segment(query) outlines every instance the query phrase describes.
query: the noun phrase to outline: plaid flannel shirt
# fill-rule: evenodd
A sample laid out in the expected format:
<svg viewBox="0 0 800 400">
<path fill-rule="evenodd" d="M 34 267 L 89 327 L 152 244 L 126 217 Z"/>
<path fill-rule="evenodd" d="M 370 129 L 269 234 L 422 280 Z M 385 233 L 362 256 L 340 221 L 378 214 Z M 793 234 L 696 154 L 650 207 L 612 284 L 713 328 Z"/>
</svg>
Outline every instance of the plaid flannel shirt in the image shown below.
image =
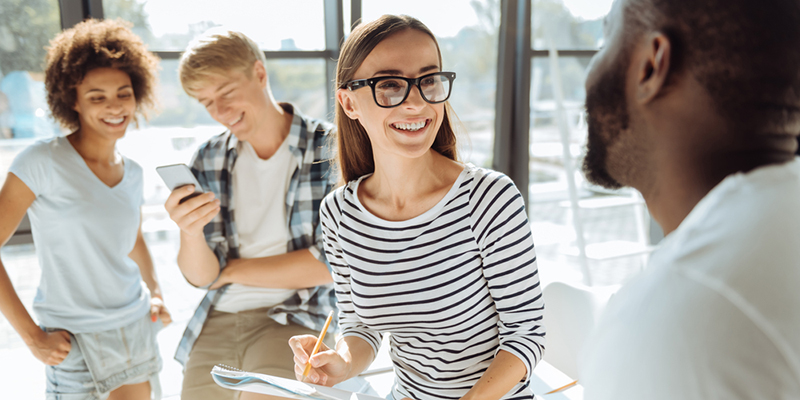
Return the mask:
<svg viewBox="0 0 800 400">
<path fill-rule="evenodd" d="M 322 234 L 318 211 L 322 200 L 337 183 L 330 165 L 331 154 L 325 143 L 333 127 L 330 123 L 305 117 L 290 104 L 281 103 L 281 107 L 294 114 L 288 140 L 290 150 L 298 162 L 287 191 L 285 201 L 290 239 L 287 244 L 287 252 L 306 248 L 330 269 L 323 247 Z M 237 139 L 229 130 L 203 143 L 195 154 L 191 164 L 191 170 L 206 191 L 213 191 L 220 203 L 220 212 L 204 229 L 205 240 L 219 260 L 220 270 L 225 267 L 228 259 L 239 258 L 239 239 L 235 221 L 232 172 L 237 158 Z M 286 325 L 287 320 L 317 331 L 323 327 L 328 312 L 336 307 L 336 299 L 332 284 L 298 290 L 294 296 L 268 310 L 270 317 Z M 228 286 L 215 290 L 209 290 L 190 320 L 175 354 L 175 360 L 185 365 L 194 344 L 200 333 L 211 309 Z"/>
</svg>

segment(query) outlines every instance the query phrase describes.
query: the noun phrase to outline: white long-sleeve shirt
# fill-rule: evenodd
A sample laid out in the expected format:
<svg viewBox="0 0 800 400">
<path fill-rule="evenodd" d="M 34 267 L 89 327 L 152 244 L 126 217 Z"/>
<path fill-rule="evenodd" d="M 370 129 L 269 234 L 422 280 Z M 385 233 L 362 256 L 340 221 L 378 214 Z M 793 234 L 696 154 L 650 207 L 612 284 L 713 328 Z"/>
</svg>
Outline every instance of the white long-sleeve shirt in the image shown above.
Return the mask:
<svg viewBox="0 0 800 400">
<path fill-rule="evenodd" d="M 529 377 L 544 350 L 543 304 L 532 237 L 522 197 L 510 179 L 500 173 L 467 165 L 445 197 L 431 209 L 421 215 L 406 221 L 387 221 L 374 216 L 361 205 L 357 195 L 360 179 L 341 187 L 326 197 L 320 210 L 326 252 L 333 270 L 343 336 L 357 336 L 370 344 L 377 354 L 383 332 L 391 332 L 391 357 L 397 373 L 392 396 L 419 399 L 458 399 L 474 385 L 486 370 L 499 350 L 504 350 L 521 359 L 527 369 L 527 375 L 504 399 L 532 399 L 533 395 L 527 386 Z"/>
</svg>

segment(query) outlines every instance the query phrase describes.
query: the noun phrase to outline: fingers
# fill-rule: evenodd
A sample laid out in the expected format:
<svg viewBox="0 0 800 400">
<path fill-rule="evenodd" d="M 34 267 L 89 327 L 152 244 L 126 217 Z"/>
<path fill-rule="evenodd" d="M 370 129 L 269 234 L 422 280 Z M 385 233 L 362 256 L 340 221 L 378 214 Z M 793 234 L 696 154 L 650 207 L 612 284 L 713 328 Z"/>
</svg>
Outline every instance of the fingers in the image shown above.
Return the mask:
<svg viewBox="0 0 800 400">
<path fill-rule="evenodd" d="M 295 362 L 294 369 L 295 375 L 297 380 L 303 382 L 307 379 L 303 376 L 304 370 L 304 366 Z"/>
<path fill-rule="evenodd" d="M 167 208 L 167 210 L 176 208 L 180 205 L 182 205 L 181 201 L 193 193 L 195 193 L 195 189 L 194 185 L 186 185 L 178 188 L 172 191 L 164 204 L 164 208 Z"/>
<path fill-rule="evenodd" d="M 309 358 L 309 354 L 313 351 L 317 338 L 310 335 L 302 335 L 290 338 L 289 344 L 294 354 L 293 360 L 295 364 L 294 369 L 297 380 L 309 382 L 322 385 L 326 385 L 330 377 L 322 370 L 326 365 L 340 361 L 339 355 L 335 351 L 330 349 L 323 343 L 319 350 L 316 354 Z M 306 377 L 303 376 L 309 361 L 311 367 Z"/>
<path fill-rule="evenodd" d="M 167 310 L 166 307 L 162 307 L 160 311 L 159 317 L 162 321 L 164 328 L 172 322 L 171 315 Z"/>
<path fill-rule="evenodd" d="M 210 222 L 218 213 L 220 209 L 220 202 L 217 200 L 207 202 L 192 210 L 175 221 L 181 229 L 189 233 L 194 232 L 200 232 L 204 226 Z"/>
<path fill-rule="evenodd" d="M 316 343 L 317 337 L 310 335 L 297 335 L 299 336 L 294 336 L 289 339 L 289 345 L 294 354 L 294 359 L 296 364 L 301 364 L 304 366 L 308 359 L 308 356 Z"/>
<path fill-rule="evenodd" d="M 71 344 L 71 340 L 68 332 L 66 331 L 58 331 L 54 333 L 60 336 L 62 340 L 58 343 L 58 347 L 59 349 L 68 353 L 71 349 L 72 345 Z"/>
<path fill-rule="evenodd" d="M 43 361 L 48 365 L 54 366 L 60 364 L 68 355 L 71 349 L 71 344 L 68 332 L 64 331 L 56 331 L 49 335 L 51 339 L 50 348 L 46 357 Z"/>
<path fill-rule="evenodd" d="M 51 353 L 47 360 L 45 360 L 45 364 L 53 366 L 57 365 L 61 363 L 65 360 L 69 353 L 70 352 L 66 351 L 59 350 L 57 351 L 51 352 Z"/>
<path fill-rule="evenodd" d="M 157 305 L 151 305 L 150 313 L 151 319 L 152 322 L 156 322 L 159 316 L 161 306 Z"/>
<path fill-rule="evenodd" d="M 294 336 L 289 339 L 289 344 L 294 355 L 293 358 L 295 365 L 296 378 L 302 382 L 304 379 L 303 374 L 310 354 L 316 342 L 317 338 L 310 335 L 300 335 L 298 336 Z"/>
<path fill-rule="evenodd" d="M 154 296 L 150 300 L 151 306 L 150 311 L 151 321 L 156 322 L 163 307 L 164 307 L 163 301 L 160 297 Z"/>
<path fill-rule="evenodd" d="M 150 313 L 152 322 L 156 322 L 160 318 L 165 328 L 172 320 L 171 315 L 164 304 L 162 298 L 158 297 L 151 297 L 151 306 Z"/>
<path fill-rule="evenodd" d="M 329 377 L 323 370 L 325 367 L 340 361 L 339 355 L 333 350 L 328 349 L 328 350 L 319 352 L 311 357 L 309 361 L 311 366 L 308 375 L 308 379 L 315 384 L 326 385 Z"/>
<path fill-rule="evenodd" d="M 339 355 L 333 350 L 328 349 L 324 351 L 321 349 L 317 353 L 310 358 L 310 362 L 313 368 L 318 368 L 331 363 L 338 360 Z"/>
<path fill-rule="evenodd" d="M 165 203 L 165 207 L 170 217 L 180 228 L 188 233 L 196 232 L 199 228 L 210 222 L 219 210 L 219 200 L 215 200 L 214 192 L 209 192 L 193 197 L 182 203 L 179 202 L 187 196 L 194 193 L 192 184 L 177 189 L 172 192 Z"/>
<path fill-rule="evenodd" d="M 325 386 L 329 377 L 325 373 L 320 370 L 313 368 L 310 369 L 308 375 L 304 378 L 303 373 L 306 367 L 295 364 L 294 370 L 297 380 L 303 382 L 308 382 Z"/>
<path fill-rule="evenodd" d="M 66 357 L 66 355 L 62 356 L 56 356 L 54 355 L 44 361 L 45 364 L 50 366 L 54 366 L 58 365 L 63 362 Z"/>
<path fill-rule="evenodd" d="M 190 211 L 194 210 L 205 204 L 214 202 L 215 196 L 213 192 L 207 192 L 191 198 L 180 204 L 178 208 L 183 208 L 184 205 Z M 189 191 L 189 195 L 195 192 Z"/>
<path fill-rule="evenodd" d="M 294 369 L 296 380 L 297 380 L 301 382 L 306 382 L 308 378 L 304 376 L 303 375 L 304 371 L 304 367 L 300 365 L 296 364 L 294 365 Z"/>
<path fill-rule="evenodd" d="M 168 197 L 165 203 L 165 207 L 170 214 L 179 205 L 181 200 L 185 197 L 194 193 L 195 185 L 187 185 L 174 189 Z"/>
</svg>

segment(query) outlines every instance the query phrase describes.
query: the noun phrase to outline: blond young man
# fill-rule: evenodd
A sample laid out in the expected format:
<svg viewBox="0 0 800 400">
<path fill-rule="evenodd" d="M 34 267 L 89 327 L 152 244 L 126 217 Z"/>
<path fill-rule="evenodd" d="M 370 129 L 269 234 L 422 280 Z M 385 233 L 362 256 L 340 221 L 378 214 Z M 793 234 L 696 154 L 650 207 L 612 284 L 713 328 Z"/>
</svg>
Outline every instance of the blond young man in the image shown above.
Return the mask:
<svg viewBox="0 0 800 400">
<path fill-rule="evenodd" d="M 193 188 L 177 188 L 166 201 L 165 207 L 180 229 L 179 267 L 189 283 L 208 291 L 188 325 L 174 358 L 185 366 L 182 399 L 215 399 L 234 398 L 237 393 L 216 386 L 209 373 L 214 364 L 221 363 L 252 371 L 294 378 L 292 353 L 287 343 L 290 337 L 299 334 L 317 334 L 335 301 L 328 264 L 324 253 L 318 214 L 320 202 L 335 184 L 325 143 L 332 124 L 306 117 L 290 104 L 276 102 L 269 87 L 264 54 L 250 38 L 238 32 L 217 30 L 208 32 L 190 44 L 180 60 L 179 75 L 184 90 L 201 103 L 215 120 L 227 127 L 226 131 L 202 144 L 192 159 L 191 169 L 206 193 L 181 202 Z M 252 393 L 242 392 L 242 399 L 251 398 Z"/>
</svg>

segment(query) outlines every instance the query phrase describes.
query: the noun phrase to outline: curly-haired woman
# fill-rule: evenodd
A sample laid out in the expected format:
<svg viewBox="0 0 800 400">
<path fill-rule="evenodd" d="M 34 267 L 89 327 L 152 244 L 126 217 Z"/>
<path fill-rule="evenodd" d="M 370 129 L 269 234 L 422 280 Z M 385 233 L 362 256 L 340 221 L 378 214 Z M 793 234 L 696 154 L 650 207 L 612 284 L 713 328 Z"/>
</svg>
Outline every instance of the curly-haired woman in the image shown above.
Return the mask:
<svg viewBox="0 0 800 400">
<path fill-rule="evenodd" d="M 73 133 L 34 143 L 15 158 L 0 193 L 0 243 L 7 242 L 27 210 L 29 215 L 42 275 L 33 306 L 39 325 L 35 323 L 19 299 L 0 262 L 0 309 L 36 357 L 47 364 L 47 399 L 151 399 L 151 392 L 159 393 L 158 375 L 161 365 L 155 335 L 161 322 L 166 325 L 171 319 L 163 303 L 152 260 L 141 232 L 141 206 L 143 202 L 142 168 L 116 151 L 116 142 L 124 136 L 127 126 L 153 107 L 158 60 L 124 22 L 87 20 L 61 33 L 51 41 L 46 60 L 46 84 L 48 104 L 54 118 Z"/>
</svg>

